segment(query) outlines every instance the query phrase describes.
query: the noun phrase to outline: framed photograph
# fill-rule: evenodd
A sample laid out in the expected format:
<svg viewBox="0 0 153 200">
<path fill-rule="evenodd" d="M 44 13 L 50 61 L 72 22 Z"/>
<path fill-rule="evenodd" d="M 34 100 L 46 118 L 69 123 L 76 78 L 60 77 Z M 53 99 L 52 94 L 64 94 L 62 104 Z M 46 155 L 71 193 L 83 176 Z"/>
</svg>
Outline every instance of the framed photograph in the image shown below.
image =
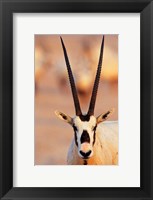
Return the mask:
<svg viewBox="0 0 153 200">
<path fill-rule="evenodd" d="M 128 199 L 153 199 L 152 191 L 153 185 L 153 148 L 152 126 L 151 122 L 153 110 L 152 101 L 153 97 L 152 86 L 153 72 L 152 68 L 153 38 L 153 4 L 151 0 L 126 1 L 76 1 L 72 2 L 45 0 L 22 0 L 18 1 L 0 0 L 0 44 L 0 93 L 1 134 L 0 143 L 0 177 L 1 181 L 0 188 L 0 199 L 64 199 L 68 198 L 75 199 L 111 199 L 115 198 Z"/>
</svg>

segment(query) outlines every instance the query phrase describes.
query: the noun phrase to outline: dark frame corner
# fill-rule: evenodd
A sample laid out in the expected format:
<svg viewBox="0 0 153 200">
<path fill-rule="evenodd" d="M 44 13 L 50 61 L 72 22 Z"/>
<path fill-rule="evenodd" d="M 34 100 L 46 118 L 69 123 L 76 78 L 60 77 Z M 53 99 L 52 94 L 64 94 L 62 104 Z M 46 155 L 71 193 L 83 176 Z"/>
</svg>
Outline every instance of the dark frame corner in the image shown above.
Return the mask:
<svg viewBox="0 0 153 200">
<path fill-rule="evenodd" d="M 48 199 L 46 198 L 55 199 L 73 198 L 76 199 L 87 199 L 89 198 L 94 199 L 99 198 L 104 199 L 108 198 L 111 199 L 115 198 L 128 199 L 153 199 L 153 126 L 151 122 L 153 118 L 153 55 L 153 0 L 96 0 L 98 1 L 90 0 L 84 0 L 82 1 L 76 0 L 72 2 L 64 0 L 56 0 L 58 1 L 50 0 L 0 0 L 0 198 L 3 199 Z M 141 188 L 61 188 L 14 188 L 13 185 L 13 108 L 13 13 L 19 12 L 30 13 L 31 12 L 35 13 L 56 12 L 117 12 L 140 13 L 141 27 L 140 34 L 141 32 L 141 102 L 141 157 Z"/>
</svg>

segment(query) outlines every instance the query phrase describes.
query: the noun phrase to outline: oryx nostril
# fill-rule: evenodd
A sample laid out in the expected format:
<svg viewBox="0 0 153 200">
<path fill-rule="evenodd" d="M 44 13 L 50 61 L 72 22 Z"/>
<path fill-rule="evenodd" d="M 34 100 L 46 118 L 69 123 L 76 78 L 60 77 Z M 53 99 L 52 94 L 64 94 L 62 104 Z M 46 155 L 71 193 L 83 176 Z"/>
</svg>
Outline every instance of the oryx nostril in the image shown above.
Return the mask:
<svg viewBox="0 0 153 200">
<path fill-rule="evenodd" d="M 90 149 L 87 153 L 86 151 L 86 157 L 87 157 L 91 154 L 91 150 Z"/>
<path fill-rule="evenodd" d="M 84 157 L 86 158 L 87 157 L 91 154 L 91 150 L 90 150 L 87 152 L 86 153 L 80 150 L 80 154 Z"/>
<path fill-rule="evenodd" d="M 84 157 L 85 157 L 86 153 L 84 153 L 84 152 L 80 150 L 80 154 Z"/>
</svg>

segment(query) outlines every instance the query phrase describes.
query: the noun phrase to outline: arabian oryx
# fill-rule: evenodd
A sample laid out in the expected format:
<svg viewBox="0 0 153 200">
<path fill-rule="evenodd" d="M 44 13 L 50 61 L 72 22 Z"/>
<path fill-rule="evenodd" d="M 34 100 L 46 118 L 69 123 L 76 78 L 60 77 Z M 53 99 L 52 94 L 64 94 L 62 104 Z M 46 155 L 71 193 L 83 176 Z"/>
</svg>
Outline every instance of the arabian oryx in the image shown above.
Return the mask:
<svg viewBox="0 0 153 200">
<path fill-rule="evenodd" d="M 73 128 L 74 133 L 74 137 L 69 148 L 67 159 L 67 164 L 72 165 L 118 165 L 118 123 L 113 121 L 105 122 L 103 121 L 107 120 L 112 113 L 113 109 L 110 110 L 105 113 L 100 115 L 97 117 L 94 116 L 94 110 L 96 99 L 99 82 L 100 77 L 103 58 L 104 44 L 104 35 L 103 37 L 100 52 L 100 54 L 98 66 L 95 80 L 89 107 L 87 114 L 83 114 L 81 110 L 76 88 L 68 57 L 66 49 L 61 37 L 61 41 L 65 59 L 71 87 L 74 103 L 76 114 L 73 118 L 59 111 L 55 111 L 55 114 L 61 119 L 70 124 Z"/>
</svg>

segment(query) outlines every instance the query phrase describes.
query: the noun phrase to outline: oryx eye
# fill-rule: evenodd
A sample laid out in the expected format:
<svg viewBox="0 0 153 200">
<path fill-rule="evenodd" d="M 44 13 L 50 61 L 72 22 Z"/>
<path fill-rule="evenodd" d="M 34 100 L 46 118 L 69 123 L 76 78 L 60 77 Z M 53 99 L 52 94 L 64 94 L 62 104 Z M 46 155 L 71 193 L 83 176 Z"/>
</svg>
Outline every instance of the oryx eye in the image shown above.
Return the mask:
<svg viewBox="0 0 153 200">
<path fill-rule="evenodd" d="M 73 127 L 74 131 L 77 131 L 78 130 L 76 126 L 74 124 Z"/>
</svg>

